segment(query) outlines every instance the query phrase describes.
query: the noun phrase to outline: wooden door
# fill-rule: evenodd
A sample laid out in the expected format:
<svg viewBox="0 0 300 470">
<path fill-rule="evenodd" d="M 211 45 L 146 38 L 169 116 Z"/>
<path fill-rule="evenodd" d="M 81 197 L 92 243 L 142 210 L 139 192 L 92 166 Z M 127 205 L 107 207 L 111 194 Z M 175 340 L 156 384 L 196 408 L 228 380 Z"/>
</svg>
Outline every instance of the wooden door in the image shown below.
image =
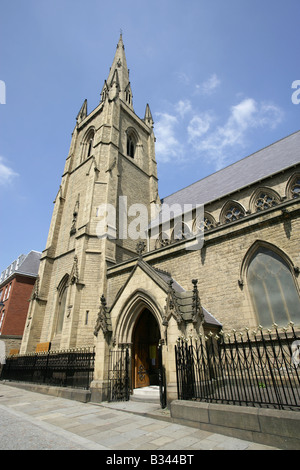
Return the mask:
<svg viewBox="0 0 300 470">
<path fill-rule="evenodd" d="M 160 336 L 158 325 L 154 317 L 149 310 L 145 309 L 141 314 L 137 321 L 133 336 L 133 344 L 134 352 L 133 359 L 134 363 L 132 368 L 133 388 L 139 388 L 154 385 L 158 376 L 157 349 Z"/>
<path fill-rule="evenodd" d="M 149 364 L 148 345 L 143 343 L 136 343 L 135 346 L 135 387 L 137 388 L 149 386 L 150 382 L 149 377 Z"/>
</svg>

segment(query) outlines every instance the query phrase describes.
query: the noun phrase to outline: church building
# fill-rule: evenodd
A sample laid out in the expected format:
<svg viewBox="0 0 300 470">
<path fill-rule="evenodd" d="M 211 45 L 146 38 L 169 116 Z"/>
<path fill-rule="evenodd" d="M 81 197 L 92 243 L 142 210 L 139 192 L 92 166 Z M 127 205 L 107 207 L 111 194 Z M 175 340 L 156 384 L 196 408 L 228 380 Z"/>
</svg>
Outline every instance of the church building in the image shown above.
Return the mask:
<svg viewBox="0 0 300 470">
<path fill-rule="evenodd" d="M 38 280 L 29 307 L 20 353 L 34 352 L 39 344 L 46 344 L 56 351 L 77 348 L 95 347 L 95 368 L 91 390 L 94 401 L 108 400 L 113 353 L 125 349 L 129 352 L 131 391 L 158 384 L 160 359 L 165 369 L 167 402 L 177 398 L 176 368 L 174 349 L 178 338 L 212 334 L 233 329 L 255 328 L 259 325 L 270 329 L 274 323 L 284 327 L 291 321 L 300 325 L 299 279 L 300 261 L 300 131 L 293 134 L 161 200 L 159 196 L 153 117 L 147 103 L 143 119 L 135 114 L 123 40 L 120 36 L 112 66 L 102 88 L 100 104 L 88 114 L 86 100 L 78 113 L 60 185 L 56 197 L 46 247 L 41 256 Z"/>
</svg>

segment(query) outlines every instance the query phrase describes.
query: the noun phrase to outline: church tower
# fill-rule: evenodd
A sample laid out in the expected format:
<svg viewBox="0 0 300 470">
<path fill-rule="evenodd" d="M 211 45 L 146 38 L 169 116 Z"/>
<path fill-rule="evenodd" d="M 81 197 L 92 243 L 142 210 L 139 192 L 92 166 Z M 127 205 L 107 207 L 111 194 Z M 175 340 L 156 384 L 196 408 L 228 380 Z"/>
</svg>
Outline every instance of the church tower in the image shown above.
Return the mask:
<svg viewBox="0 0 300 470">
<path fill-rule="evenodd" d="M 137 256 L 136 249 L 138 239 L 128 235 L 128 227 L 137 215 L 134 210 L 136 204 L 143 204 L 149 217 L 145 224 L 149 222 L 151 214 L 151 206 L 159 202 L 152 114 L 147 103 L 143 120 L 134 113 L 132 88 L 130 83 L 123 41 L 121 34 L 108 78 L 104 82 L 99 105 L 89 113 L 86 99 L 79 110 L 61 181 L 56 197 L 46 246 L 41 258 L 39 274 L 31 300 L 20 353 L 34 352 L 38 343 L 51 343 L 51 350 L 93 346 L 93 334 L 102 294 L 106 294 L 106 268 Z M 106 207 L 111 209 L 109 217 L 104 216 Z"/>
</svg>

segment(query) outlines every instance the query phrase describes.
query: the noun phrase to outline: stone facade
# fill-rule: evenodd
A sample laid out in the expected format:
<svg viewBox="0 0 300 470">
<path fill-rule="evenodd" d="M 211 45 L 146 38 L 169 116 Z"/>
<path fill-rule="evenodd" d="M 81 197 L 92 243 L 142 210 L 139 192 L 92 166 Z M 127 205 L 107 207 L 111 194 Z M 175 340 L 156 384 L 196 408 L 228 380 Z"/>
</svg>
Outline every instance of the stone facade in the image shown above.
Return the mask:
<svg viewBox="0 0 300 470">
<path fill-rule="evenodd" d="M 109 221 L 104 230 L 114 236 L 119 209 L 120 195 L 127 198 L 122 200 L 129 207 L 136 203 L 144 204 L 150 212 L 151 203 L 157 200 L 157 178 L 151 113 L 147 105 L 144 120 L 137 117 L 133 111 L 132 100 L 124 91 L 129 83 L 128 72 L 122 39 L 120 38 L 112 69 L 116 67 L 116 74 L 104 85 L 101 102 L 98 107 L 88 115 L 86 101 L 79 111 L 60 187 L 54 203 L 54 208 L 46 248 L 43 252 L 41 260 L 39 293 L 29 310 L 27 327 L 25 328 L 22 352 L 34 350 L 37 342 L 51 342 L 54 349 L 81 347 L 93 344 L 93 332 L 97 317 L 101 294 L 106 291 L 106 273 L 107 267 L 130 258 L 136 254 L 135 248 L 136 242 L 126 237 L 115 240 L 99 237 L 97 232 L 101 219 L 103 204 L 115 208 L 116 220 Z M 66 311 L 65 320 L 62 328 L 58 330 L 58 313 L 61 293 L 67 286 Z M 134 160 L 128 153 L 127 144 L 130 135 L 134 142 Z"/>
<path fill-rule="evenodd" d="M 299 132 L 176 194 L 160 202 L 158 192 L 152 115 L 147 104 L 144 119 L 134 114 L 131 89 L 122 38 L 120 37 L 112 67 L 103 87 L 99 106 L 88 115 L 86 100 L 79 111 L 61 183 L 55 202 L 46 248 L 42 254 L 38 288 L 30 305 L 21 349 L 22 353 L 34 351 L 38 342 L 51 342 L 51 350 L 96 346 L 95 376 L 91 388 L 95 400 L 107 400 L 109 355 L 112 350 L 127 346 L 131 350 L 132 388 L 139 387 L 136 369 L 144 367 L 139 348 L 138 325 L 141 318 L 146 323 L 149 313 L 158 332 L 153 346 L 154 332 L 150 331 L 146 350 L 152 351 L 146 362 L 151 360 L 154 374 L 157 360 L 153 347 L 161 346 L 166 373 L 168 402 L 176 398 L 176 378 L 174 346 L 178 337 L 232 329 L 255 328 L 261 321 L 250 289 L 249 267 L 259 250 L 285 273 L 294 303 L 296 318 L 299 311 L 299 277 L 300 255 L 299 247 L 300 177 L 299 153 L 300 139 Z M 196 210 L 183 230 L 178 232 L 173 218 L 167 231 L 157 222 L 158 237 L 144 236 L 144 247 L 137 249 L 138 239 L 128 236 L 129 227 L 137 222 L 137 213 L 128 211 L 125 226 L 120 223 L 122 206 L 135 209 L 135 204 L 142 204 L 150 216 L 155 209 L 174 202 L 204 204 L 204 221 L 198 220 Z M 198 249 L 187 249 L 187 243 L 198 235 L 199 231 L 204 234 L 204 241 Z M 115 217 L 104 217 L 103 207 L 112 207 Z M 287 306 L 284 318 L 289 319 L 289 310 Z M 284 292 L 281 301 L 287 302 Z M 150 228 L 148 217 L 145 225 Z M 273 313 L 270 306 L 270 322 Z"/>
</svg>

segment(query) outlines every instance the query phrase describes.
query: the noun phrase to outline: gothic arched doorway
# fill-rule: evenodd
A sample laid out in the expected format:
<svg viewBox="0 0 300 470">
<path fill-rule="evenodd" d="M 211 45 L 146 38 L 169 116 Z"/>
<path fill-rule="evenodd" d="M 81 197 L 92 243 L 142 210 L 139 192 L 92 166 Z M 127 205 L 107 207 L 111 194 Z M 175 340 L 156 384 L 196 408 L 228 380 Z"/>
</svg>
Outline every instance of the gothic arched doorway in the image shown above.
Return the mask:
<svg viewBox="0 0 300 470">
<path fill-rule="evenodd" d="M 144 309 L 138 317 L 133 333 L 133 357 L 132 378 L 133 388 L 139 388 L 151 385 L 159 385 L 158 347 L 160 338 L 160 333 L 159 326 L 153 314 L 148 309 Z"/>
</svg>

